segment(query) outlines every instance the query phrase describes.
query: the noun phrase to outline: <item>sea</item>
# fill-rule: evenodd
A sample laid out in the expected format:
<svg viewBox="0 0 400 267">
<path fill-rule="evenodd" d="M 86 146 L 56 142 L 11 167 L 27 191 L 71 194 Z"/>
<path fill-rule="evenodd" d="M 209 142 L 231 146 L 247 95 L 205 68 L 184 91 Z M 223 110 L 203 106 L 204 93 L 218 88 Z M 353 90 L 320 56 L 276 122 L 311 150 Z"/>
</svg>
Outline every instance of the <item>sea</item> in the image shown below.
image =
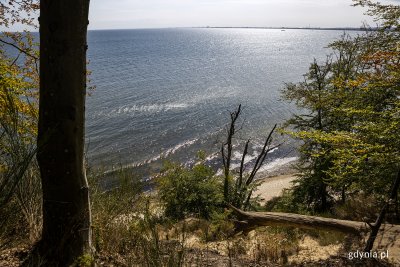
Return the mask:
<svg viewBox="0 0 400 267">
<path fill-rule="evenodd" d="M 233 165 L 238 166 L 244 142 L 251 138 L 249 154 L 246 158 L 246 164 L 251 165 L 259 153 L 267 135 L 274 125 L 282 126 L 288 118 L 301 111 L 294 104 L 282 99 L 281 92 L 286 83 L 300 82 L 314 59 L 322 63 L 331 52 L 327 45 L 344 35 L 344 30 L 217 28 L 173 28 L 167 29 L 105 30 L 88 31 L 88 68 L 91 72 L 90 85 L 95 87 L 87 97 L 86 120 L 86 153 L 89 165 L 111 171 L 121 167 L 137 168 L 142 174 L 147 176 L 157 173 L 167 160 L 189 165 L 195 163 L 198 151 L 204 151 L 208 163 L 217 169 L 221 164 L 220 148 L 227 135 L 226 128 L 230 121 L 230 113 L 242 105 L 242 112 L 238 121 L 234 144 Z M 298 142 L 276 131 L 272 145 L 281 145 L 269 153 L 263 170 L 296 160 Z"/>
</svg>

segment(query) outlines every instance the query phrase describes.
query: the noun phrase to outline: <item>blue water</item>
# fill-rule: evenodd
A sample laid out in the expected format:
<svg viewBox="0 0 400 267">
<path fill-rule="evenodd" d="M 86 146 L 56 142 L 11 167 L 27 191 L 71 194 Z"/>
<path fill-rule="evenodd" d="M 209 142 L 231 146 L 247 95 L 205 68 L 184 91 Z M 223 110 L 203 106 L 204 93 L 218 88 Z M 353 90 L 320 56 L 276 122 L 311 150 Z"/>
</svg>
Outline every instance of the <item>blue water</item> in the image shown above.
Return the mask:
<svg viewBox="0 0 400 267">
<path fill-rule="evenodd" d="M 89 31 L 89 68 L 92 72 L 91 83 L 97 87 L 87 99 L 87 125 L 86 132 L 89 160 L 92 165 L 101 165 L 109 168 L 115 164 L 139 166 L 155 164 L 162 158 L 170 158 L 183 162 L 191 161 L 197 150 L 202 149 L 211 154 L 217 152 L 225 133 L 224 128 L 229 118 L 229 112 L 235 109 L 239 103 L 245 107 L 242 118 L 243 130 L 238 133 L 239 140 L 253 136 L 252 147 L 256 150 L 260 146 L 262 138 L 275 123 L 281 124 L 297 110 L 294 106 L 280 99 L 280 91 L 286 82 L 296 82 L 301 80 L 313 58 L 323 60 L 329 51 L 326 47 L 328 43 L 340 37 L 341 31 L 251 29 L 149 29 L 135 30 Z M 270 155 L 272 159 L 294 156 L 294 144 L 288 141 L 285 145 Z M 277 136 L 276 142 L 282 138 Z"/>
</svg>

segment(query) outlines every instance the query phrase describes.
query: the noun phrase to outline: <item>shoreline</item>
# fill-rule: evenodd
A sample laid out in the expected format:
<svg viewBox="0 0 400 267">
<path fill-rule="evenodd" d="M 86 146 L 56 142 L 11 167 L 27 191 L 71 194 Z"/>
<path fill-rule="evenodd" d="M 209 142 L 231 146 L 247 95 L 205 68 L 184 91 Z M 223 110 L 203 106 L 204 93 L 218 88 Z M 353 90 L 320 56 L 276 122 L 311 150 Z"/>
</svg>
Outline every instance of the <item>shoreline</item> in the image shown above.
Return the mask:
<svg viewBox="0 0 400 267">
<path fill-rule="evenodd" d="M 98 169 L 95 167 L 91 167 L 91 170 L 100 181 L 101 186 L 106 190 L 109 190 L 119 185 L 118 173 L 122 171 L 127 172 L 134 177 L 144 182 L 145 191 L 152 191 L 154 183 L 154 179 L 159 175 L 163 165 L 163 161 L 156 161 L 146 165 L 135 166 L 131 164 L 117 166 L 107 170 L 102 169 Z M 270 162 L 263 164 L 255 178 L 255 182 L 259 182 L 262 189 L 262 184 L 267 184 L 272 181 L 286 179 L 287 176 L 294 176 L 297 172 L 294 166 L 298 161 L 298 157 L 288 157 L 284 158 L 278 158 Z M 268 192 L 261 192 L 268 200 L 270 199 Z M 259 190 L 253 193 L 255 197 L 257 195 Z M 222 175 L 217 170 L 215 175 Z M 279 186 L 275 185 L 273 186 L 276 187 L 275 192 Z M 275 197 L 278 193 L 272 193 Z M 214 165 L 212 164 L 208 166 Z"/>
<path fill-rule="evenodd" d="M 279 197 L 282 193 L 284 189 L 288 189 L 292 186 L 291 182 L 295 180 L 296 178 L 295 174 L 288 174 L 284 175 L 281 175 L 259 179 L 260 183 L 255 192 L 254 191 L 254 196 L 256 196 L 260 197 L 260 204 L 265 205 L 267 202 L 276 197 Z"/>
<path fill-rule="evenodd" d="M 291 182 L 297 178 L 296 175 L 298 173 L 294 166 L 294 165 L 298 163 L 298 159 L 295 159 L 284 164 L 278 165 L 274 167 L 269 170 L 264 171 L 259 174 L 257 180 L 260 184 L 254 193 L 254 196 L 260 196 L 260 202 L 263 206 L 270 200 L 281 195 L 284 189 L 288 189 L 292 186 Z"/>
<path fill-rule="evenodd" d="M 287 158 L 279 158 L 274 161 L 268 163 L 263 166 L 260 171 L 257 175 L 257 180 L 262 180 L 262 179 L 274 177 L 286 175 L 293 175 L 297 173 L 295 166 L 298 162 L 298 157 L 289 157 Z"/>
</svg>

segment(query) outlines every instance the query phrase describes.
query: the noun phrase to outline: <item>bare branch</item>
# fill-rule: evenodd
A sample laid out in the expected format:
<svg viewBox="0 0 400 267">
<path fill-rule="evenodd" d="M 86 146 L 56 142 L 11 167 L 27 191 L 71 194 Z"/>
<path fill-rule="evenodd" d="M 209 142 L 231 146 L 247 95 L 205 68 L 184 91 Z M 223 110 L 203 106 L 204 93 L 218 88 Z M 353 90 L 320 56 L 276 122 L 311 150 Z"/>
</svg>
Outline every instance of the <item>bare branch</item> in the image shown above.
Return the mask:
<svg viewBox="0 0 400 267">
<path fill-rule="evenodd" d="M 238 185 L 240 189 L 242 185 L 242 183 L 244 170 L 245 168 L 244 164 L 245 158 L 248 152 L 248 148 L 250 141 L 250 139 L 248 139 L 245 145 L 241 161 L 240 166 L 239 177 L 239 181 Z"/>
<path fill-rule="evenodd" d="M 267 148 L 271 141 L 273 132 L 274 132 L 277 126 L 277 124 L 276 123 L 266 139 L 263 147 L 262 150 L 257 158 L 256 162 L 250 175 L 246 182 L 246 185 L 249 185 L 253 180 L 255 176 L 265 160 L 268 152 L 272 150 L 267 149 Z"/>
<path fill-rule="evenodd" d="M 235 133 L 235 125 L 238 118 L 241 112 L 241 104 L 240 104 L 235 112 L 230 112 L 231 121 L 229 129 L 226 143 L 222 145 L 221 151 L 223 160 L 224 170 L 225 179 L 224 184 L 224 197 L 226 201 L 228 201 L 229 195 L 229 180 L 230 168 L 232 153 L 233 148 L 232 143 L 233 137 Z M 227 150 L 225 154 L 225 152 L 225 145 Z"/>
<path fill-rule="evenodd" d="M 30 52 L 25 50 L 21 48 L 15 44 L 4 40 L 2 39 L 0 39 L 0 42 L 4 44 L 9 45 L 13 47 L 22 53 L 23 53 L 28 56 L 36 60 L 40 60 L 36 56 L 31 54 Z"/>
</svg>

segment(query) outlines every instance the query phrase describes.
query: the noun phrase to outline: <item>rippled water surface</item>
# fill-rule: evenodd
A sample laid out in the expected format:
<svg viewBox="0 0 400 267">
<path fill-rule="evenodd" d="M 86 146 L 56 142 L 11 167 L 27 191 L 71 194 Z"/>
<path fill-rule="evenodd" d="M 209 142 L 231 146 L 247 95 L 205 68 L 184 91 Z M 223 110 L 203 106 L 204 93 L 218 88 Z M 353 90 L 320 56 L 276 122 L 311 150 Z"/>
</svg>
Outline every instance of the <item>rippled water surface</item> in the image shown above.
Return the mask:
<svg viewBox="0 0 400 267">
<path fill-rule="evenodd" d="M 211 154 L 217 151 L 224 132 L 223 127 L 228 121 L 230 110 L 234 110 L 240 102 L 244 107 L 243 120 L 244 129 L 238 134 L 242 138 L 253 136 L 253 151 L 261 146 L 261 137 L 265 136 L 274 123 L 281 123 L 296 111 L 294 106 L 280 99 L 280 91 L 286 82 L 300 81 L 314 57 L 323 61 L 329 50 L 325 48 L 328 43 L 340 37 L 342 31 L 248 29 L 155 29 L 153 30 L 129 30 L 95 31 L 89 32 L 89 68 L 92 72 L 91 83 L 97 87 L 87 99 L 87 127 L 86 131 L 89 159 L 92 164 L 110 166 L 116 163 L 138 165 L 154 162 L 164 157 L 171 157 L 176 160 L 187 161 L 194 157 L 196 150 L 202 149 Z M 271 160 L 278 161 L 293 157 L 293 147 L 288 144 L 271 154 Z"/>
</svg>

